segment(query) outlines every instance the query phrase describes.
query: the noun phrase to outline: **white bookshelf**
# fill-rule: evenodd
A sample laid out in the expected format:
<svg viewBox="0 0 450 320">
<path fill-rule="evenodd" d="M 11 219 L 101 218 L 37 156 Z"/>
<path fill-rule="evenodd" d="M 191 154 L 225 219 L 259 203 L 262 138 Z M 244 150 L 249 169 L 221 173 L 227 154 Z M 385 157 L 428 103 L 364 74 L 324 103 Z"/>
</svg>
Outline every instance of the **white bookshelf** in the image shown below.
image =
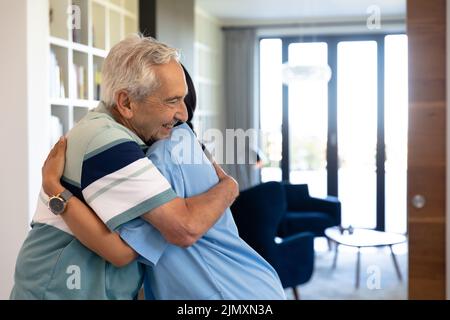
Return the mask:
<svg viewBox="0 0 450 320">
<path fill-rule="evenodd" d="M 49 0 L 50 29 L 49 42 L 50 69 L 49 76 L 50 91 L 49 96 L 51 115 L 57 117 L 61 125 L 64 134 L 92 108 L 98 104 L 100 92 L 101 72 L 103 61 L 111 47 L 131 33 L 136 33 L 138 29 L 138 0 Z M 74 6 L 75 12 L 79 12 L 79 19 L 75 18 L 73 22 L 79 22 L 80 29 L 72 29 L 68 27 L 72 10 L 70 6 Z M 58 127 L 56 119 L 52 118 L 53 128 L 52 140 L 58 138 L 56 127 Z"/>
</svg>

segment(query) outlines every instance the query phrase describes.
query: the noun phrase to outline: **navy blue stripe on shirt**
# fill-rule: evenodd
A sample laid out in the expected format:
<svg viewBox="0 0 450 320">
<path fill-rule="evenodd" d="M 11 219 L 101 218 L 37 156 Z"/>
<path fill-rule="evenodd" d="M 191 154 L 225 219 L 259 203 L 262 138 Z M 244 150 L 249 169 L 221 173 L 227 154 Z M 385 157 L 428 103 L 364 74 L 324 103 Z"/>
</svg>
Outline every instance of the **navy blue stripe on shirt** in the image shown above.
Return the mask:
<svg viewBox="0 0 450 320">
<path fill-rule="evenodd" d="M 111 147 L 83 161 L 81 181 L 81 189 L 84 189 L 92 183 L 105 176 L 119 170 L 140 159 L 146 157 L 140 146 L 135 141 L 127 141 Z"/>
</svg>

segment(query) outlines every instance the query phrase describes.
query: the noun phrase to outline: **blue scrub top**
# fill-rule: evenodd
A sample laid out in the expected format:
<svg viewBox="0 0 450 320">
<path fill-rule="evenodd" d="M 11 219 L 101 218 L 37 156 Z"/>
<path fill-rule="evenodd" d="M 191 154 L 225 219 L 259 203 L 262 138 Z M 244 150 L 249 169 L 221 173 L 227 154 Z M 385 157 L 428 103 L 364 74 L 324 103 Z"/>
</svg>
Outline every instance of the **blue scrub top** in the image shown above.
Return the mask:
<svg viewBox="0 0 450 320">
<path fill-rule="evenodd" d="M 121 237 L 140 254 L 140 260 L 146 264 L 146 277 L 145 286 L 146 298 L 169 299 L 285 299 L 285 295 L 279 278 L 274 268 L 244 241 L 239 237 L 237 228 L 230 210 L 228 208 L 215 225 L 194 244 L 186 249 L 167 243 L 155 227 L 139 218 L 129 222 L 119 230 Z M 192 130 L 185 123 L 173 129 L 171 138 L 158 141 L 151 146 L 147 154 L 153 163 L 167 179 L 179 197 L 186 198 L 205 192 L 218 183 L 218 178 L 212 165 L 206 157 Z"/>
</svg>

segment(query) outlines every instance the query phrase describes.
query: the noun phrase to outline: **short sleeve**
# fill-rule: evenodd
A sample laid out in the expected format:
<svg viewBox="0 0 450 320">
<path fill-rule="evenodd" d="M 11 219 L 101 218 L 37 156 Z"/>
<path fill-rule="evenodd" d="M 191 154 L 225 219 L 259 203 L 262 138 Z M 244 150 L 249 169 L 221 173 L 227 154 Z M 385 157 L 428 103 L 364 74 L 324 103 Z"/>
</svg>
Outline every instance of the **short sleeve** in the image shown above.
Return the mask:
<svg viewBox="0 0 450 320">
<path fill-rule="evenodd" d="M 125 133 L 116 128 L 110 128 L 95 137 L 90 143 L 83 160 L 81 175 L 81 187 L 84 200 L 110 229 L 114 230 L 123 224 L 141 215 L 174 199 L 176 195 L 169 183 L 142 151 L 140 146 Z"/>
<path fill-rule="evenodd" d="M 124 224 L 118 228 L 118 232 L 121 238 L 140 255 L 139 260 L 142 263 L 149 265 L 156 265 L 159 259 L 162 255 L 168 244 L 168 243 L 157 229 L 147 222 L 142 219 L 134 219 Z"/>
</svg>

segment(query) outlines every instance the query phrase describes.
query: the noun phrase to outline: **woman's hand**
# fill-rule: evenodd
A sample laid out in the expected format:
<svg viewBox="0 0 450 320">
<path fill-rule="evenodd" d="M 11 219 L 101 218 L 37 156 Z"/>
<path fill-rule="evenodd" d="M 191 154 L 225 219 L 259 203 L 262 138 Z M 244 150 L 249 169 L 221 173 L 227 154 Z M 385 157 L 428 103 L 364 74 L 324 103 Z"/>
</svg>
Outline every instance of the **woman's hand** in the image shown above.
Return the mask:
<svg viewBox="0 0 450 320">
<path fill-rule="evenodd" d="M 42 168 L 42 185 L 44 192 L 48 195 L 55 195 L 61 193 L 64 189 L 60 182 L 60 178 L 62 177 L 64 171 L 66 146 L 67 142 L 65 137 L 63 135 L 55 145 L 50 152 Z"/>
</svg>

